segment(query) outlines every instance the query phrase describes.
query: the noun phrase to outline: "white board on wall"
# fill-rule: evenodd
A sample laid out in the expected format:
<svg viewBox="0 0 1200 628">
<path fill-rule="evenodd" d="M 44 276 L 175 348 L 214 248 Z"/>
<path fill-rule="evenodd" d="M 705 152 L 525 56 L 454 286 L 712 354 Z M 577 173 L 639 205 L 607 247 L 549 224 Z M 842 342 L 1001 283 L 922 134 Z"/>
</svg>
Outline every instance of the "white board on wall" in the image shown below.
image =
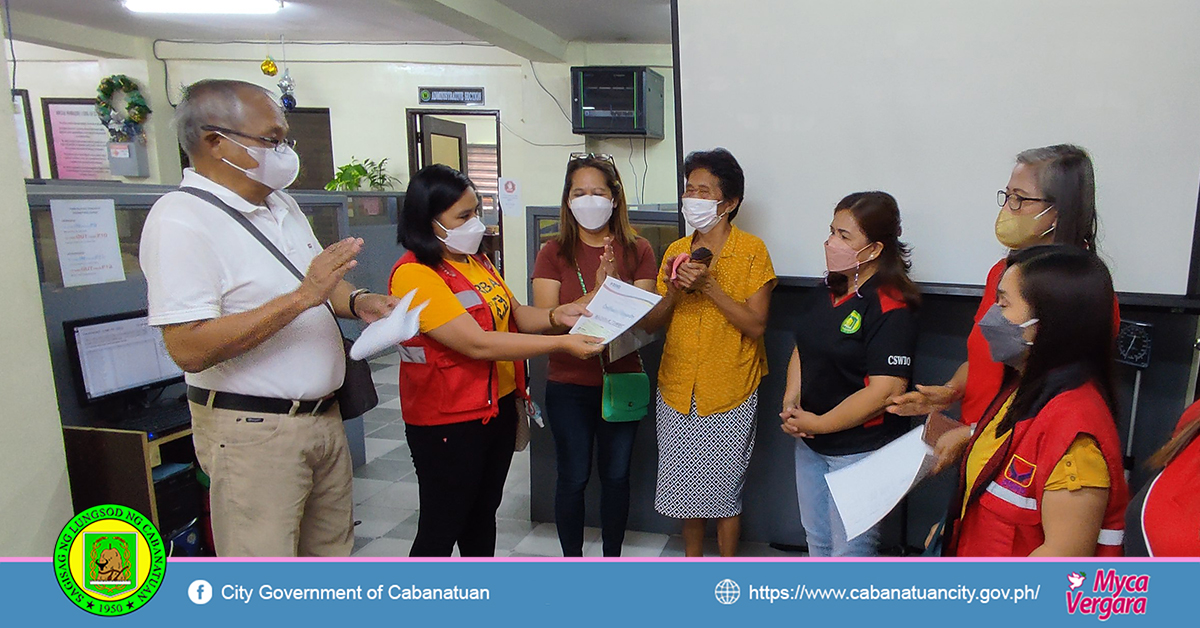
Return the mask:
<svg viewBox="0 0 1200 628">
<path fill-rule="evenodd" d="M 993 236 L 996 191 L 1006 185 L 1016 154 L 1026 148 L 1072 142 L 1090 150 L 1096 169 L 1100 253 L 1111 266 L 1119 291 L 1182 295 L 1186 291 L 1200 182 L 1200 3 L 1192 0 L 908 0 L 899 3 L 880 0 L 678 0 L 678 29 L 681 125 L 685 152 L 726 146 L 746 170 L 746 199 L 736 223 L 765 240 L 780 276 L 819 277 L 824 272 L 823 242 L 835 203 L 848 193 L 876 188 L 899 199 L 906 242 L 913 246 L 914 278 L 928 282 L 982 285 L 988 269 L 1006 253 Z"/>
</svg>

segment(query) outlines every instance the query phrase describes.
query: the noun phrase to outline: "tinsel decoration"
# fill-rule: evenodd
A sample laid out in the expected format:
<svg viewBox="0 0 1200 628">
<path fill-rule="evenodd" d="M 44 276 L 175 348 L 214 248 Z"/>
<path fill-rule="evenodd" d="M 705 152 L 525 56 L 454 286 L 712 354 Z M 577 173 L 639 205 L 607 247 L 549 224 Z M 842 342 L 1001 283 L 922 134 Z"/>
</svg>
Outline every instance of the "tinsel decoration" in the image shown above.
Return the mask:
<svg viewBox="0 0 1200 628">
<path fill-rule="evenodd" d="M 277 84 L 282 93 L 280 101 L 283 107 L 287 111 L 291 111 L 295 109 L 297 102 L 294 94 L 295 86 L 295 82 L 290 76 L 290 71 L 285 69 L 283 75 Z"/>
<path fill-rule="evenodd" d="M 103 79 L 98 85 L 95 109 L 102 123 L 108 131 L 112 142 L 127 142 L 134 141 L 145 142 L 143 125 L 152 113 L 136 82 L 126 75 L 118 74 Z M 118 106 L 114 100 L 119 95 L 123 95 L 123 107 Z"/>
</svg>

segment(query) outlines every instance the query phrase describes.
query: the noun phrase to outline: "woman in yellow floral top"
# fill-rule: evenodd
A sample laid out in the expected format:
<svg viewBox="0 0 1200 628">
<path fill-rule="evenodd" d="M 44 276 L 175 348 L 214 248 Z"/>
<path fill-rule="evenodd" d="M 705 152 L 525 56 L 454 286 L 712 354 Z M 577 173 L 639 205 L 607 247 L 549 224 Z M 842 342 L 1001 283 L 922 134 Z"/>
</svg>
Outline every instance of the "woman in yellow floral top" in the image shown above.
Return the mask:
<svg viewBox="0 0 1200 628">
<path fill-rule="evenodd" d="M 744 173 L 735 158 L 723 148 L 689 154 L 685 161 L 686 186 L 680 209 L 694 233 L 673 243 L 666 252 L 658 280 L 658 291 L 664 298 L 643 324 L 648 330 L 667 325 L 666 340 L 658 376 L 657 419 L 659 462 L 655 507 L 660 514 L 684 520 L 683 532 L 687 556 L 701 556 L 706 519 L 717 519 L 718 542 L 721 556 L 735 556 L 740 532 L 743 480 L 754 445 L 759 383 L 767 371 L 766 354 L 762 338 L 766 328 L 770 298 L 776 279 L 767 249 L 760 239 L 733 226 L 744 194 Z M 689 260 L 676 266 L 678 256 L 695 252 L 702 247 L 713 253 L 709 263 Z"/>
</svg>

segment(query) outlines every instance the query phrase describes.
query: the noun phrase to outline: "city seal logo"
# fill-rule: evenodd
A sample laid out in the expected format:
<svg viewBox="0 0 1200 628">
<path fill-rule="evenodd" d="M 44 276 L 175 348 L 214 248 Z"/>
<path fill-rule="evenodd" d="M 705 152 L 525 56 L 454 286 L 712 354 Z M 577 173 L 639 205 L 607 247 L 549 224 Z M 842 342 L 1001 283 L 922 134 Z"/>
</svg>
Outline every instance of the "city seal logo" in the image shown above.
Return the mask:
<svg viewBox="0 0 1200 628">
<path fill-rule="evenodd" d="M 860 330 L 862 321 L 862 315 L 856 310 L 854 310 L 842 321 L 840 329 L 841 333 L 848 335 L 852 335 Z"/>
<path fill-rule="evenodd" d="M 102 616 L 117 616 L 130 613 L 145 605 L 161 587 L 166 566 L 166 555 L 163 540 L 149 519 L 133 509 L 116 505 L 105 505 L 88 509 L 75 516 L 62 530 L 55 546 L 53 561 L 56 579 L 68 599 L 85 611 Z"/>
</svg>

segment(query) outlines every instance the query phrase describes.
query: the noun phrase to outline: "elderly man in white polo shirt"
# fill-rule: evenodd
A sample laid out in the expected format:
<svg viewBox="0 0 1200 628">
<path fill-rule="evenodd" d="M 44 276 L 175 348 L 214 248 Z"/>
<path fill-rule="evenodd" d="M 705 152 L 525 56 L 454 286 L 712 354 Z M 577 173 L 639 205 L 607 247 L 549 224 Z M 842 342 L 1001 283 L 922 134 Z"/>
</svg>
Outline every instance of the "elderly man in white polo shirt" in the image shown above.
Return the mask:
<svg viewBox="0 0 1200 628">
<path fill-rule="evenodd" d="M 329 307 L 339 316 L 375 321 L 395 308 L 395 298 L 358 291 L 342 279 L 354 265 L 363 241 L 351 237 L 322 250 L 298 204 L 281 190 L 295 181 L 300 163 L 287 137 L 288 123 L 268 90 L 240 81 L 204 80 L 189 87 L 174 116 L 178 136 L 194 167 L 185 171 L 180 190 L 166 194 L 154 204 L 143 230 L 140 262 L 147 280 L 150 324 L 161 327 L 168 352 L 186 373 L 197 459 L 211 479 L 212 526 L 218 556 L 349 556 L 353 546 L 352 463 L 334 394 L 343 383 L 345 360 L 341 334 Z M 300 281 L 233 216 L 241 214 L 305 276 Z"/>
</svg>

